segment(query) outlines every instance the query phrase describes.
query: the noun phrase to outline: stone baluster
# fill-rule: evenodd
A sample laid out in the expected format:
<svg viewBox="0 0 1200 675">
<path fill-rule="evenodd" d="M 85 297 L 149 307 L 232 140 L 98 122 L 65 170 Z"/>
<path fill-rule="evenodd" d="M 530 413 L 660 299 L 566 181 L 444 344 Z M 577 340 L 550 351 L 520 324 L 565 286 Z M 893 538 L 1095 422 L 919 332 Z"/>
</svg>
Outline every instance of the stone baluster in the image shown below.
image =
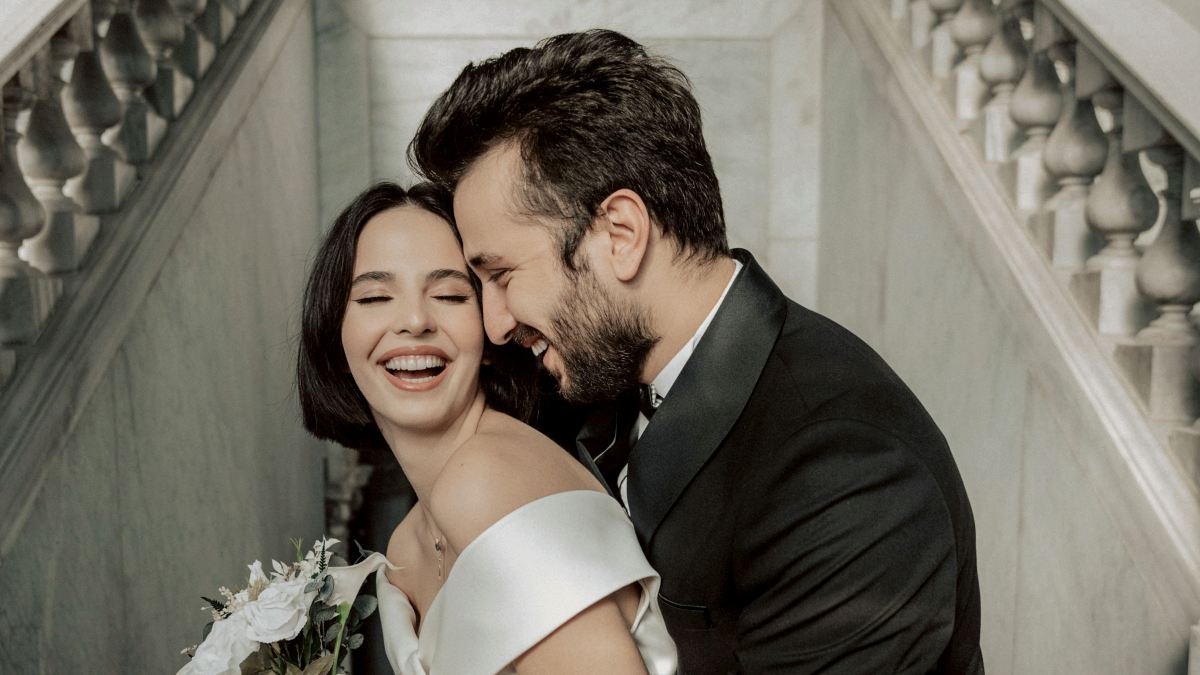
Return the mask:
<svg viewBox="0 0 1200 675">
<path fill-rule="evenodd" d="M 201 36 L 201 32 L 198 28 L 198 23 L 207 6 L 206 0 L 172 0 L 172 4 L 177 13 L 184 18 L 184 38 L 179 48 L 175 50 L 173 61 L 177 69 L 191 86 L 187 92 L 176 91 L 184 101 L 191 96 L 191 89 L 207 70 L 215 55 L 215 45 Z"/>
<path fill-rule="evenodd" d="M 1012 119 L 1024 129 L 1026 139 L 1014 153 L 1012 160 L 1002 175 L 1011 188 L 1014 203 L 1022 217 L 1027 219 L 1039 211 L 1055 189 L 1055 182 L 1046 170 L 1043 158 L 1046 141 L 1063 108 L 1063 97 L 1054 65 L 1045 51 L 1037 51 L 1031 56 L 1024 74 L 1013 93 L 1010 111 Z"/>
<path fill-rule="evenodd" d="M 1200 225 L 1200 158 L 1189 154 L 1185 160 L 1184 183 L 1184 200 L 1182 218 L 1190 224 L 1193 234 Z M 1192 469 L 1192 475 L 1200 478 L 1200 416 L 1193 425 L 1185 431 L 1181 430 L 1172 441 L 1172 447 L 1176 449 Z M 1200 382 L 1200 348 L 1192 348 L 1192 374 L 1194 379 L 1193 386 Z M 1191 261 L 1193 271 L 1198 265 L 1200 259 L 1193 257 Z M 1200 651 L 1194 659 L 1200 664 Z M 1195 394 L 1200 399 L 1200 392 Z"/>
<path fill-rule="evenodd" d="M 1039 239 L 1049 243 L 1049 256 L 1054 267 L 1067 280 L 1070 274 L 1083 270 L 1085 262 L 1100 246 L 1100 242 L 1088 226 L 1085 211 L 1090 185 L 1103 168 L 1108 150 L 1108 142 L 1098 121 L 1091 101 L 1078 98 L 1076 91 L 1076 46 L 1071 38 L 1064 38 L 1049 47 L 1067 75 L 1063 88 L 1063 110 L 1046 143 L 1043 159 L 1047 170 L 1058 181 L 1059 189 L 1044 207 Z"/>
<path fill-rule="evenodd" d="M 98 218 L 81 213 L 80 207 L 62 191 L 67 180 L 81 174 L 85 167 L 84 152 L 72 133 L 60 103 L 64 83 L 61 74 L 79 53 L 79 46 L 68 25 L 53 36 L 46 48 L 46 60 L 49 64 L 45 85 L 31 109 L 25 133 L 18 146 L 18 160 L 27 180 L 45 212 L 45 224 L 38 235 L 27 240 L 20 251 L 25 260 L 45 272 L 60 273 L 77 269 L 98 231 Z M 86 34 L 90 39 L 91 29 L 89 16 Z"/>
<path fill-rule="evenodd" d="M 931 31 L 929 46 L 930 52 L 929 59 L 931 75 L 937 84 L 942 85 L 951 75 L 958 55 L 958 48 L 951 35 L 951 23 L 956 13 L 962 5 L 964 0 L 928 0 L 928 4 L 936 16 L 936 22 Z"/>
<path fill-rule="evenodd" d="M 979 115 L 989 93 L 989 88 L 981 77 L 981 53 L 997 31 L 998 23 L 996 10 L 991 0 L 965 0 L 950 22 L 950 33 L 952 39 L 965 56 L 953 69 L 953 107 L 960 130 L 966 130 Z"/>
<path fill-rule="evenodd" d="M 1200 341 L 1200 334 L 1188 315 L 1200 298 L 1200 234 L 1194 220 L 1186 221 L 1182 218 L 1182 210 L 1185 157 L 1183 150 L 1167 137 L 1167 142 L 1157 141 L 1145 150 L 1146 158 L 1163 169 L 1166 175 L 1166 184 L 1161 194 L 1163 205 L 1160 228 L 1154 241 L 1145 251 L 1136 267 L 1136 282 L 1141 293 L 1158 308 L 1158 316 L 1136 335 L 1136 344 L 1118 348 L 1118 361 L 1124 365 L 1146 401 L 1151 417 L 1156 420 L 1173 424 L 1191 423 L 1200 412 L 1195 380 L 1190 371 L 1192 355 Z M 1147 136 L 1127 128 L 1126 137 L 1135 136 L 1144 140 Z"/>
<path fill-rule="evenodd" d="M 115 212 L 119 203 L 117 154 L 101 141 L 102 133 L 122 121 L 122 107 L 104 71 L 99 53 L 101 28 L 106 28 L 112 16 L 112 5 L 102 0 L 95 0 L 92 6 L 95 48 L 83 51 L 76 57 L 71 78 L 62 95 L 63 110 L 73 132 L 85 155 L 85 167 L 80 175 L 68 181 L 65 191 L 87 214 Z"/>
<path fill-rule="evenodd" d="M 330 444 L 327 449 L 325 460 L 326 486 L 325 493 L 326 531 L 329 536 L 344 541 L 351 541 L 353 537 L 349 527 L 355 513 L 362 504 L 362 492 L 370 477 L 373 468 L 368 464 L 359 463 L 359 452 Z"/>
<path fill-rule="evenodd" d="M 923 52 L 930 46 L 931 33 L 936 21 L 936 16 L 931 7 L 928 0 L 913 0 L 910 4 L 908 10 L 910 34 L 910 38 L 913 49 L 918 52 Z"/>
<path fill-rule="evenodd" d="M 1106 241 L 1105 248 L 1087 261 L 1088 273 L 1079 277 L 1080 286 L 1084 289 L 1085 305 L 1094 303 L 1097 328 L 1102 334 L 1119 338 L 1131 337 L 1147 322 L 1150 309 L 1136 288 L 1135 273 L 1139 257 L 1134 241 L 1140 233 L 1150 228 L 1158 216 L 1159 204 L 1143 173 L 1137 152 L 1124 152 L 1122 146 L 1125 92 L 1094 56 L 1081 49 L 1076 82 L 1079 95 L 1092 98 L 1096 105 L 1110 112 L 1112 121 L 1108 134 L 1108 152 L 1103 171 L 1097 178 L 1086 199 L 1085 214 L 1088 225 Z"/>
<path fill-rule="evenodd" d="M 93 27 L 93 33 L 95 38 L 101 38 L 106 35 L 111 18 L 114 16 L 117 4 L 117 0 L 91 0 L 90 4 Z M 91 49 L 83 49 L 83 51 L 91 51 Z"/>
<path fill-rule="evenodd" d="M 215 52 L 231 35 L 236 23 L 236 15 L 223 0 L 209 0 L 205 5 L 204 10 L 196 20 L 196 26 L 200 37 L 209 44 L 213 46 Z"/>
<path fill-rule="evenodd" d="M 61 284 L 28 264 L 19 257 L 18 251 L 23 242 L 39 234 L 44 221 L 43 209 L 26 182 L 18 163 L 16 151 L 20 136 L 17 130 L 17 116 L 33 104 L 36 79 L 31 63 L 3 87 L 2 106 L 3 110 L 2 145 L 0 149 L 0 344 L 9 345 L 33 342 L 57 298 Z M 12 354 L 3 358 L 6 363 L 5 370 L 11 370 Z"/>
<path fill-rule="evenodd" d="M 156 81 L 156 65 L 137 30 L 126 0 L 112 17 L 109 28 L 100 48 L 101 63 L 122 106 L 121 121 L 102 135 L 103 141 L 114 150 L 123 163 L 135 167 L 143 166 L 151 156 L 151 134 L 155 126 L 165 126 L 161 119 L 152 114 L 143 95 L 143 89 Z M 124 194 L 130 183 L 133 172 L 118 167 L 118 198 Z"/>
<path fill-rule="evenodd" d="M 147 100 L 159 117 L 169 122 L 174 120 L 185 102 L 176 96 L 178 87 L 183 86 L 191 94 L 187 85 L 177 85 L 177 79 L 182 78 L 172 61 L 173 53 L 184 42 L 184 20 L 175 10 L 169 0 L 134 0 L 134 15 L 136 26 L 148 50 L 156 62 L 156 79 L 145 93 Z M 152 147 L 156 147 L 158 141 L 152 137 Z"/>
<path fill-rule="evenodd" d="M 991 96 L 984 108 L 980 122 L 975 124 L 977 142 L 983 149 L 985 160 L 992 162 L 1006 161 L 1016 150 L 1020 137 L 1020 130 L 1011 113 L 1013 93 L 1026 68 L 1027 52 L 1018 17 L 1010 15 L 1003 22 L 999 30 L 995 31 L 981 55 L 979 68 L 981 79 L 991 88 Z"/>
</svg>

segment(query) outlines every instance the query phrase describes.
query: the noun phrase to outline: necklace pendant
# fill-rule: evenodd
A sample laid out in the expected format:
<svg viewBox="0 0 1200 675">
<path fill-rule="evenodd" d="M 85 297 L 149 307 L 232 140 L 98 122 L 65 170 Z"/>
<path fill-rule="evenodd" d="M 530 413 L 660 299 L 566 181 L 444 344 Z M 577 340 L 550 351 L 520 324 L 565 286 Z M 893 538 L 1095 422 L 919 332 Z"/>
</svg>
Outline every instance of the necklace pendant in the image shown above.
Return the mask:
<svg viewBox="0 0 1200 675">
<path fill-rule="evenodd" d="M 437 554 L 438 564 L 438 579 L 442 579 L 444 570 L 444 549 L 440 537 L 435 537 L 434 544 L 434 549 Z"/>
</svg>

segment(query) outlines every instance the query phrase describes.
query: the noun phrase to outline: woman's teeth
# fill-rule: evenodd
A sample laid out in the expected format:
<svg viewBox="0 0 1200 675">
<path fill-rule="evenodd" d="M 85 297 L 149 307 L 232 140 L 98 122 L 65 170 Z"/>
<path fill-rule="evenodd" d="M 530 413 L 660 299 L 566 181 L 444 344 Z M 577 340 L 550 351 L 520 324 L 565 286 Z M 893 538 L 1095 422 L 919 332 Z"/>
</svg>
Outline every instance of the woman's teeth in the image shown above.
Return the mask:
<svg viewBox="0 0 1200 675">
<path fill-rule="evenodd" d="M 443 367 L 445 366 L 445 359 L 437 356 L 429 355 L 407 355 L 389 359 L 384 365 L 388 370 L 395 371 L 417 371 Z"/>
<path fill-rule="evenodd" d="M 430 355 L 407 355 L 393 358 L 384 363 L 384 367 L 392 374 L 399 377 L 408 382 L 416 384 L 433 381 L 444 369 L 447 361 L 442 357 Z"/>
<path fill-rule="evenodd" d="M 548 347 L 548 342 L 544 339 L 539 339 L 531 345 L 531 349 L 535 358 L 540 357 L 545 352 Z"/>
</svg>

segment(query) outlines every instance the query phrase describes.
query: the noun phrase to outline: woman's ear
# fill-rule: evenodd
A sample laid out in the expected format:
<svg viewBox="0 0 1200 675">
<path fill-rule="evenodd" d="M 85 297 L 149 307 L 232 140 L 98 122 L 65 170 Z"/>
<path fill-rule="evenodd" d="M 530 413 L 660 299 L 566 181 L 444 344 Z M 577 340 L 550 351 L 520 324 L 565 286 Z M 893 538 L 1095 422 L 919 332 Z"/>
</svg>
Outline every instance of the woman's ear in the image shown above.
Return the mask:
<svg viewBox="0 0 1200 675">
<path fill-rule="evenodd" d="M 654 227 L 645 204 L 637 193 L 623 187 L 610 195 L 600 205 L 601 220 L 597 225 L 606 235 L 607 247 L 601 254 L 607 257 L 613 273 L 618 280 L 625 282 L 632 281 L 641 269 L 654 233 Z"/>
</svg>

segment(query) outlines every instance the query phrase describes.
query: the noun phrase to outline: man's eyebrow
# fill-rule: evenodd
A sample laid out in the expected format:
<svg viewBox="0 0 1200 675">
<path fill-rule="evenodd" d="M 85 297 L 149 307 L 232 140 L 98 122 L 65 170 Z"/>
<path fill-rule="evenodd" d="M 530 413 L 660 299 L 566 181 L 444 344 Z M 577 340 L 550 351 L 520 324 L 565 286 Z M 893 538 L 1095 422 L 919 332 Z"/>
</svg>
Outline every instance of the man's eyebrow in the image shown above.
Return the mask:
<svg viewBox="0 0 1200 675">
<path fill-rule="evenodd" d="M 361 283 L 370 281 L 391 282 L 395 277 L 392 273 L 384 271 L 369 271 L 355 277 L 351 285 L 352 287 Z"/>
<path fill-rule="evenodd" d="M 500 256 L 493 254 L 483 253 L 471 257 L 468 261 L 471 267 L 476 268 L 483 267 L 487 267 L 494 264 L 500 260 Z"/>
<path fill-rule="evenodd" d="M 430 272 L 427 276 L 427 281 L 434 282 L 446 279 L 453 279 L 460 280 L 469 284 L 470 282 L 468 275 L 461 271 L 447 268 L 442 268 Z"/>
</svg>

